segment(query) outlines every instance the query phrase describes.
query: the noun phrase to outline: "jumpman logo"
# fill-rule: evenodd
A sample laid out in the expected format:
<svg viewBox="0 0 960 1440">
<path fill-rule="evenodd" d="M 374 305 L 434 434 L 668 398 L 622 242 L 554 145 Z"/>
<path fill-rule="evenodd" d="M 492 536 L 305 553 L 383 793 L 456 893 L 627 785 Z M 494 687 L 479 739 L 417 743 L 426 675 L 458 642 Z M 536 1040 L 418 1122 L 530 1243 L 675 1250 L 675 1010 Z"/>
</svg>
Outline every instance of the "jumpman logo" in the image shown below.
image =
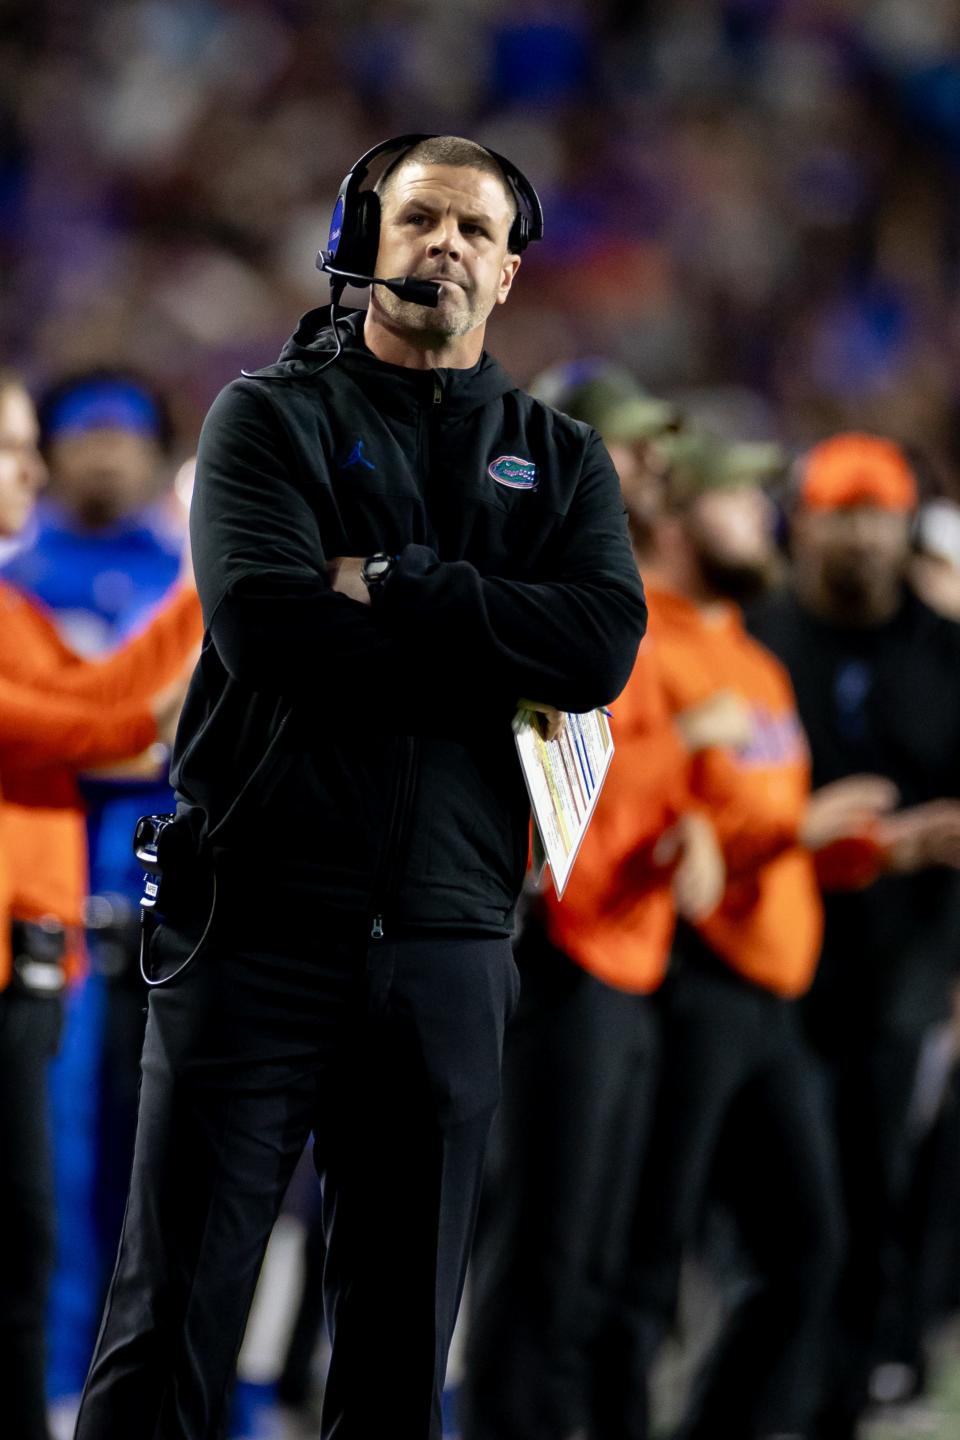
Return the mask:
<svg viewBox="0 0 960 1440">
<path fill-rule="evenodd" d="M 340 463 L 339 468 L 346 469 L 359 464 L 372 471 L 376 469 L 376 465 L 366 457 L 363 452 L 364 443 L 363 439 L 357 439 L 348 457 Z"/>
</svg>

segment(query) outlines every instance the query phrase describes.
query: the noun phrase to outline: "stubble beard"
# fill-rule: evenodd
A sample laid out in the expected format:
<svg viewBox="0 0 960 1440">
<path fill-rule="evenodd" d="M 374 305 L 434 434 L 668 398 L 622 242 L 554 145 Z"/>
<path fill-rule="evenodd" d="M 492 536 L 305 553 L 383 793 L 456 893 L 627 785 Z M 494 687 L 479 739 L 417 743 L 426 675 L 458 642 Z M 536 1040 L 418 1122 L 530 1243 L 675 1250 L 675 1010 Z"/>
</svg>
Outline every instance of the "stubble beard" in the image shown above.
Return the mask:
<svg viewBox="0 0 960 1440">
<path fill-rule="evenodd" d="M 439 307 L 432 308 L 404 300 L 387 291 L 378 294 L 378 301 L 389 322 L 399 330 L 416 333 L 427 339 L 446 341 L 462 337 L 474 329 L 485 320 L 486 316 L 475 313 L 475 300 L 464 292 L 467 303 L 464 307 L 444 307 L 442 296 Z"/>
<path fill-rule="evenodd" d="M 756 603 L 769 593 L 775 582 L 775 561 L 773 555 L 747 560 L 731 560 L 702 544 L 696 546 L 697 558 L 703 583 L 707 591 L 716 598 L 728 600 L 740 605 Z"/>
<path fill-rule="evenodd" d="M 899 591 L 904 579 L 902 572 L 890 573 L 878 572 L 867 565 L 835 560 L 824 564 L 821 574 L 821 586 L 823 597 L 832 613 L 839 619 L 855 625 L 869 625 L 888 613 L 890 595 Z"/>
</svg>

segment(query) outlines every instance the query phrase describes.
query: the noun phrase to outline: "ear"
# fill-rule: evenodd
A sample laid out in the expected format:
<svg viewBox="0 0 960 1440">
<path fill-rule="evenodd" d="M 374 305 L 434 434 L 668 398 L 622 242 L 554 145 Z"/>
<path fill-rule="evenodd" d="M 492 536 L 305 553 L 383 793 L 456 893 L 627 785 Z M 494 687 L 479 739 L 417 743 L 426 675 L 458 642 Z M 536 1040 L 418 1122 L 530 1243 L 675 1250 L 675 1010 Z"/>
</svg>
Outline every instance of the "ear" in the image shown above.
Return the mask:
<svg viewBox="0 0 960 1440">
<path fill-rule="evenodd" d="M 508 296 L 515 276 L 521 264 L 521 256 L 508 252 L 504 258 L 501 271 L 501 276 L 496 298 L 496 304 L 503 304 Z"/>
</svg>

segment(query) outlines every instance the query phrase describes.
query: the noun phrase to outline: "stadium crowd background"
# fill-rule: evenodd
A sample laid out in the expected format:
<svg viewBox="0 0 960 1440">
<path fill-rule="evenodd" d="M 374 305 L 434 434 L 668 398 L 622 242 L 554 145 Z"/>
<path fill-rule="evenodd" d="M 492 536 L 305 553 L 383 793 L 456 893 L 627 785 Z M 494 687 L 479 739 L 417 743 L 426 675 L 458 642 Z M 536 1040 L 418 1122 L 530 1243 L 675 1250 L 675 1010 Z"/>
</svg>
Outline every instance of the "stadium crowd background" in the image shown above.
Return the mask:
<svg viewBox="0 0 960 1440">
<path fill-rule="evenodd" d="M 926 490 L 960 497 L 960 289 L 960 11 L 951 0 L 677 0 L 668 6 L 618 0 L 155 0 L 7 0 L 0 30 L 0 354 L 39 392 L 67 372 L 98 365 L 136 368 L 168 396 L 180 460 L 192 452 L 201 420 L 216 392 L 240 370 L 271 361 L 299 313 L 326 300 L 326 284 L 312 268 L 344 170 L 371 143 L 407 129 L 467 133 L 515 160 L 538 185 L 547 215 L 546 243 L 528 253 L 515 295 L 492 325 L 490 346 L 521 385 L 555 360 L 595 354 L 617 359 L 700 421 L 739 439 L 779 439 L 793 452 L 842 427 L 882 431 L 909 446 Z M 79 1364 L 64 1327 L 50 1358 L 52 1383 L 68 1392 Z M 77 1167 L 61 1184 L 85 1183 L 74 1127 L 60 1162 Z"/>
<path fill-rule="evenodd" d="M 594 352 L 624 359 L 653 388 L 723 394 L 705 399 L 735 429 L 800 445 L 848 423 L 880 428 L 921 448 L 942 484 L 950 485 L 958 438 L 954 384 L 958 344 L 956 169 L 960 162 L 960 12 L 947 0 L 681 0 L 668 6 L 609 0 L 461 0 L 457 3 L 282 0 L 120 0 L 7 4 L 0 50 L 0 321 L 3 349 L 38 383 L 86 363 L 135 364 L 171 390 L 181 444 L 189 450 L 211 396 L 241 368 L 273 357 L 294 315 L 325 298 L 310 258 L 324 236 L 339 181 L 352 158 L 383 136 L 413 128 L 463 131 L 510 155 L 537 180 L 548 215 L 546 244 L 529 254 L 515 303 L 497 318 L 496 351 L 521 384 L 556 357 Z"/>
</svg>

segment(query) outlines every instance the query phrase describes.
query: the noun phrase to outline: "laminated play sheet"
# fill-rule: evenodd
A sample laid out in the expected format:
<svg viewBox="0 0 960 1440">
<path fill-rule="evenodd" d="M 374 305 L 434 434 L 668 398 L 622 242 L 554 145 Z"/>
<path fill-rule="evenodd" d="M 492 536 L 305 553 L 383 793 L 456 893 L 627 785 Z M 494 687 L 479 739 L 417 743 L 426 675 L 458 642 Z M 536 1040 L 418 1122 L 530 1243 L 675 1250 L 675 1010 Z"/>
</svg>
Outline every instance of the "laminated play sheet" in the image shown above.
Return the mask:
<svg viewBox="0 0 960 1440">
<path fill-rule="evenodd" d="M 513 723 L 518 752 L 532 807 L 534 822 L 534 867 L 549 864 L 557 896 L 561 898 L 613 757 L 614 747 L 607 711 L 597 710 L 583 714 L 567 714 L 559 737 L 550 741 L 543 739 L 541 715 L 531 709 L 520 708 Z"/>
</svg>

